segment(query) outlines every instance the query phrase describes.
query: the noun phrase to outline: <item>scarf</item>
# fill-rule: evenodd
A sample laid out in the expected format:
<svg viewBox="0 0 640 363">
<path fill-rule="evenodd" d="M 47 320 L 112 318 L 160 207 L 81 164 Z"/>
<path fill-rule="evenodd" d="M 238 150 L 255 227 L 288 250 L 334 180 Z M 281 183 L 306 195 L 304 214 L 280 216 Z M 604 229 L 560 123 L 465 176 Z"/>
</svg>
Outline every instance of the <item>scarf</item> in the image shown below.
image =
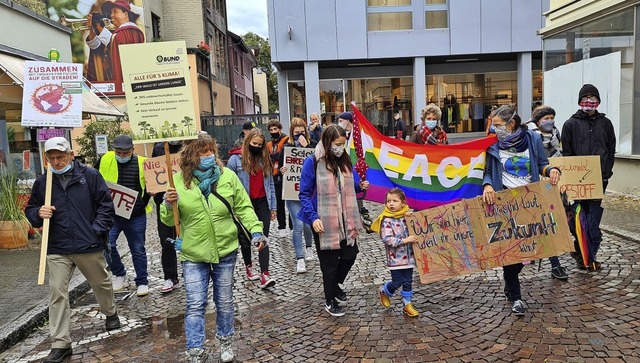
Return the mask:
<svg viewBox="0 0 640 363">
<path fill-rule="evenodd" d="M 561 151 L 560 141 L 558 137 L 559 134 L 557 129 L 554 129 L 551 134 L 542 133 L 542 142 L 546 152 L 547 156 L 550 157 L 562 156 Z"/>
<path fill-rule="evenodd" d="M 409 207 L 405 204 L 402 209 L 396 212 L 390 211 L 386 205 L 383 211 L 372 223 L 370 229 L 376 232 L 380 232 L 381 223 L 384 218 L 390 218 L 397 219 L 404 218 L 405 214 L 409 211 Z"/>
<path fill-rule="evenodd" d="M 204 196 L 207 199 L 211 191 L 211 185 L 217 182 L 220 176 L 221 172 L 219 166 L 216 164 L 214 167 L 206 170 L 194 169 L 192 173 L 199 181 L 199 188 Z"/>
<path fill-rule="evenodd" d="M 356 199 L 353 174 L 350 172 L 344 173 L 339 170 L 335 174 L 327 170 L 324 158 L 316 159 L 316 190 L 318 205 L 318 214 L 326 232 L 320 234 L 320 250 L 335 250 L 340 249 L 340 241 L 347 240 L 347 245 L 351 246 L 355 245 L 355 240 L 358 235 L 358 231 L 362 223 Z"/>
<path fill-rule="evenodd" d="M 521 126 L 510 135 L 501 140 L 498 141 L 498 146 L 500 150 L 513 150 L 516 152 L 521 152 L 525 151 L 528 147 L 526 136 L 526 132 L 525 132 Z"/>
</svg>

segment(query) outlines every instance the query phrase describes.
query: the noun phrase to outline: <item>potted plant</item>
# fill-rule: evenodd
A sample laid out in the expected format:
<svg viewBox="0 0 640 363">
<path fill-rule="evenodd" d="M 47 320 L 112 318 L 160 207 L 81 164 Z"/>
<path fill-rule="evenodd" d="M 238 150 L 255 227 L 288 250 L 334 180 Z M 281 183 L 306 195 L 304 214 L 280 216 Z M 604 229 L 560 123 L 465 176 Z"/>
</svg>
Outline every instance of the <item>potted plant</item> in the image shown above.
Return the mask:
<svg viewBox="0 0 640 363">
<path fill-rule="evenodd" d="M 26 202 L 24 195 L 26 191 L 24 187 L 19 185 L 19 177 L 18 172 L 11 170 L 7 165 L 0 165 L 0 249 L 12 249 L 24 247 L 28 244 L 28 233 L 30 225 L 23 211 Z"/>
</svg>

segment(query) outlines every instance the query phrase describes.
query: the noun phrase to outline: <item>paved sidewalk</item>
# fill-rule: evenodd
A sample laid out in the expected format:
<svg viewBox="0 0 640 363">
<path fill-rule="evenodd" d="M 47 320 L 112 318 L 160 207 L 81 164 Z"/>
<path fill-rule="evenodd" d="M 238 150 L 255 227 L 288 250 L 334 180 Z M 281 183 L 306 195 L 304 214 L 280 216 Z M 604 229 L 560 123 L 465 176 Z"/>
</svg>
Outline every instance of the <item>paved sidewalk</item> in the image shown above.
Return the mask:
<svg viewBox="0 0 640 363">
<path fill-rule="evenodd" d="M 640 362 L 640 243 L 606 232 L 600 256 L 605 269 L 598 273 L 579 272 L 568 255 L 560 257 L 563 265 L 569 269 L 570 279 L 565 282 L 552 280 L 546 260 L 540 271 L 529 265 L 522 274 L 523 295 L 527 308 L 526 316 L 519 318 L 510 315 L 510 305 L 502 295 L 501 269 L 494 270 L 425 285 L 414 282 L 414 304 L 422 314 L 414 320 L 402 316 L 400 301 L 395 299 L 393 309 L 385 310 L 379 305 L 376 289 L 390 274 L 384 266 L 383 246 L 375 234 L 365 235 L 359 242 L 361 252 L 345 286 L 349 298 L 345 317 L 331 318 L 323 309 L 322 281 L 317 261 L 308 262 L 306 274 L 295 274 L 295 261 L 290 238 L 271 239 L 272 275 L 279 281 L 273 289 L 263 290 L 244 277 L 239 262 L 236 274 L 235 296 L 237 305 L 235 350 L 240 362 L 424 362 L 430 361 L 469 362 L 519 361 L 526 362 Z M 183 362 L 185 341 L 183 328 L 184 290 L 180 288 L 166 296 L 159 293 L 162 282 L 159 248 L 154 217 L 150 217 L 147 231 L 151 294 L 146 297 L 129 296 L 118 302 L 124 328 L 110 333 L 104 332 L 104 316 L 100 314 L 91 294 L 82 295 L 72 310 L 74 353 L 70 362 Z M 0 338 L 20 329 L 21 323 L 41 323 L 46 314 L 47 287 L 36 286 L 38 253 L 31 251 L 12 252 L 0 251 L 0 273 L 10 279 L 0 287 Z M 51 349 L 46 325 L 0 354 L 0 362 L 36 362 Z M 637 201 L 630 204 L 629 211 L 607 198 L 604 225 L 617 234 L 626 235 L 625 230 L 640 226 Z M 213 304 L 207 317 L 208 346 L 217 351 Z M 132 281 L 134 272 L 128 257 L 124 259 Z M 82 288 L 82 277 L 73 281 Z M 217 361 L 217 354 L 213 353 L 211 362 Z M 131 281 L 130 293 L 136 288 Z M 369 204 L 372 211 L 380 208 Z"/>
</svg>

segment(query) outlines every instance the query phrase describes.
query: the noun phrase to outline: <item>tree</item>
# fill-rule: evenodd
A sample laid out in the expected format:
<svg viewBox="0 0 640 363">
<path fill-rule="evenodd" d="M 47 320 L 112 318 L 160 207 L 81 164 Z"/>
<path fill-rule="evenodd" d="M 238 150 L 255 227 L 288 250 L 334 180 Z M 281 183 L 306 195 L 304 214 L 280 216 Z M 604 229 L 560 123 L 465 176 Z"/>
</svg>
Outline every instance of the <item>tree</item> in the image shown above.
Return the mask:
<svg viewBox="0 0 640 363">
<path fill-rule="evenodd" d="M 278 90 L 277 86 L 278 80 L 277 73 L 272 65 L 271 58 L 270 44 L 268 40 L 253 32 L 249 32 L 242 36 L 242 38 L 249 48 L 257 48 L 259 53 L 257 59 L 258 63 L 257 66 L 261 68 L 266 73 L 268 98 L 268 108 L 270 113 L 274 113 L 279 109 L 278 102 Z"/>
<path fill-rule="evenodd" d="M 86 125 L 83 135 L 77 138 L 76 142 L 80 147 L 80 154 L 85 158 L 85 162 L 89 165 L 95 165 L 98 158 L 95 142 L 95 136 L 102 134 L 107 135 L 108 145 L 111 145 L 115 137 L 121 134 L 132 136 L 132 131 L 121 128 L 121 120 L 116 121 L 95 121 Z"/>
</svg>

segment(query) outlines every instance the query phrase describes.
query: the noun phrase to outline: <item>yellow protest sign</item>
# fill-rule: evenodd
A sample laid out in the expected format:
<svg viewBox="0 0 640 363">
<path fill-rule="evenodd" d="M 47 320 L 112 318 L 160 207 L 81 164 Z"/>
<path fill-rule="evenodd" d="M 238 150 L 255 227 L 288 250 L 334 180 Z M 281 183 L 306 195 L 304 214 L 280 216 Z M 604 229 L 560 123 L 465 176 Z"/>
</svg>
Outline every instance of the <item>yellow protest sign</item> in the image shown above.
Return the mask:
<svg viewBox="0 0 640 363">
<path fill-rule="evenodd" d="M 573 250 L 566 216 L 557 186 L 552 186 L 547 182 L 538 182 L 496 193 L 497 202 L 493 205 L 485 205 L 480 197 L 432 208 L 415 213 L 407 219 L 410 234 L 419 236 L 420 242 L 413 245 L 421 283 L 427 283 L 456 276 L 482 271 L 501 266 L 554 256 Z"/>
<path fill-rule="evenodd" d="M 558 167 L 561 171 L 561 176 L 559 186 L 561 192 L 566 192 L 568 198 L 572 200 L 601 199 L 604 197 L 600 159 L 600 156 L 571 156 L 567 157 L 557 157 L 549 158 L 550 165 Z"/>
</svg>

